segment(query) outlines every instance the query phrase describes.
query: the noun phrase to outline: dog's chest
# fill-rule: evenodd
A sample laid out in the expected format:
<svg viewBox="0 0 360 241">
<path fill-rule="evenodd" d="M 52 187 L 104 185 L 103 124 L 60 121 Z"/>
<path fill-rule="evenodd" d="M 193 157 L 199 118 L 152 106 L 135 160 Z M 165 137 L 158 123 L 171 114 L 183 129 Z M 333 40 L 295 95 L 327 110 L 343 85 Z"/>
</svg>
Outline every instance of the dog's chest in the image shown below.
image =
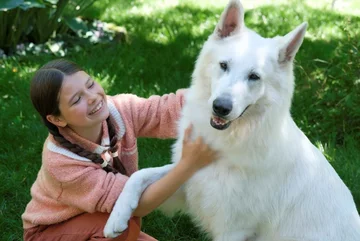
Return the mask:
<svg viewBox="0 0 360 241">
<path fill-rule="evenodd" d="M 236 226 L 243 228 L 245 223 L 250 223 L 255 222 L 262 216 L 269 216 L 268 211 L 267 202 L 264 202 L 265 197 L 268 196 L 263 179 L 250 176 L 245 172 L 230 166 L 214 164 L 207 167 L 197 173 L 187 182 L 185 187 L 187 195 L 187 201 L 190 212 L 197 222 L 200 222 L 203 228 L 216 232 L 217 229 L 223 230 L 225 225 L 230 229 L 236 228 Z M 265 190 L 258 190 L 263 187 Z"/>
</svg>

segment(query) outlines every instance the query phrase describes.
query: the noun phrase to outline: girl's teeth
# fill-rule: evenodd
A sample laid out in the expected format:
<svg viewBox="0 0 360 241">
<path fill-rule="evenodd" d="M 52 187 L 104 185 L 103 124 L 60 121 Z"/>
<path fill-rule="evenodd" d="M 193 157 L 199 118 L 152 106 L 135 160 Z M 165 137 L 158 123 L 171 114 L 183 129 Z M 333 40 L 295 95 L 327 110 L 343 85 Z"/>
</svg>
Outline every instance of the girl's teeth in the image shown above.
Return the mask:
<svg viewBox="0 0 360 241">
<path fill-rule="evenodd" d="M 97 106 L 95 110 L 94 110 L 89 114 L 93 114 L 97 112 L 102 106 L 102 102 L 100 102 L 98 106 Z"/>
</svg>

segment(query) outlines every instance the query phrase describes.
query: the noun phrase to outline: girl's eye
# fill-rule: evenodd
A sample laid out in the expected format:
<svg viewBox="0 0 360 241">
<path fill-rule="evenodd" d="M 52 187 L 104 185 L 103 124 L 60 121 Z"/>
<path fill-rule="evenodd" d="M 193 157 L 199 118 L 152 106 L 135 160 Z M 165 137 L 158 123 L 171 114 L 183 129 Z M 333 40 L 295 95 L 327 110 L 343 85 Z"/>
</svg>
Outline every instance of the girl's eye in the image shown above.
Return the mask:
<svg viewBox="0 0 360 241">
<path fill-rule="evenodd" d="M 224 71 L 226 71 L 228 68 L 228 66 L 226 62 L 220 62 L 220 68 Z"/>
<path fill-rule="evenodd" d="M 95 84 L 95 82 L 93 80 L 91 84 L 89 87 L 90 88 L 92 88 Z"/>
<path fill-rule="evenodd" d="M 79 95 L 78 99 L 72 104 L 74 105 L 78 103 L 79 103 L 79 102 L 81 98 Z"/>
<path fill-rule="evenodd" d="M 259 75 L 255 73 L 251 73 L 248 75 L 248 79 L 252 81 L 255 81 L 260 79 Z"/>
</svg>

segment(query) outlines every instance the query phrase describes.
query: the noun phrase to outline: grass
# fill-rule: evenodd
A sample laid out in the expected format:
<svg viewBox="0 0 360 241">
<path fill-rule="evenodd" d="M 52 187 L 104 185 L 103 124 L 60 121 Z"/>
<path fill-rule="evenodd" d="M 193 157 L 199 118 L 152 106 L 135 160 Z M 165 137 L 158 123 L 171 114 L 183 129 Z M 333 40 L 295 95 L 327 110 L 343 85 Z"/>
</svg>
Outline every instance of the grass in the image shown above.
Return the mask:
<svg viewBox="0 0 360 241">
<path fill-rule="evenodd" d="M 356 204 L 360 208 L 360 62 L 359 54 L 360 42 L 360 18 L 351 12 L 336 12 L 316 6 L 312 7 L 304 3 L 291 2 L 287 5 L 261 5 L 246 12 L 245 20 L 247 25 L 267 37 L 284 34 L 302 22 L 308 21 L 309 27 L 305 40 L 296 59 L 296 89 L 293 101 L 292 114 L 296 122 L 307 135 L 324 153 L 330 162 L 353 193 Z M 94 6 L 84 13 L 86 17 L 95 18 L 125 26 L 129 34 L 130 42 L 126 44 L 114 44 L 83 45 L 81 52 L 70 51 L 66 57 L 78 63 L 103 84 L 108 94 L 129 92 L 144 96 L 167 93 L 188 86 L 196 57 L 207 36 L 212 32 L 224 5 L 228 1 L 208 1 L 200 0 L 195 3 L 187 0 L 180 4 L 176 1 L 143 0 L 131 1 L 117 1 L 103 0 L 96 2 Z M 0 161 L 1 198 L 0 207 L 0 239 L 5 241 L 22 240 L 22 227 L 20 216 L 30 198 L 29 191 L 41 164 L 41 154 L 43 142 L 47 134 L 46 130 L 41 124 L 30 103 L 29 96 L 29 82 L 34 71 L 46 62 L 56 57 L 48 54 L 37 55 L 15 56 L 0 60 Z M 157 211 L 144 218 L 143 230 L 162 241 L 177 240 L 193 241 L 207 239 L 186 216 L 179 216 L 169 219 Z M 139 139 L 140 167 L 157 166 L 170 162 L 170 140 L 159 140 Z"/>
</svg>

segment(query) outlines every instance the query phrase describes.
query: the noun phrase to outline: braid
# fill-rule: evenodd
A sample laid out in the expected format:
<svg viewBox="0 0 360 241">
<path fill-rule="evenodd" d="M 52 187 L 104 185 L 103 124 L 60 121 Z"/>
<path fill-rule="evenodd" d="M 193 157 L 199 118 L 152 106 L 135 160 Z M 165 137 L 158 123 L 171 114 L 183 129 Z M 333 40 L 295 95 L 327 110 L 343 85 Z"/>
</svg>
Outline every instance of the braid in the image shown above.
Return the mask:
<svg viewBox="0 0 360 241">
<path fill-rule="evenodd" d="M 72 152 L 78 155 L 86 158 L 91 160 L 93 162 L 98 164 L 102 164 L 104 161 L 100 155 L 86 150 L 78 145 L 72 143 L 63 137 L 59 132 L 58 128 L 54 125 L 52 124 L 47 121 L 45 121 L 45 125 L 48 127 L 49 131 L 54 137 L 55 140 L 62 146 L 66 148 Z M 106 172 L 118 173 L 118 171 L 110 165 L 109 164 L 103 168 Z"/>
<path fill-rule="evenodd" d="M 116 133 L 116 131 L 112 122 L 110 119 L 110 117 L 108 117 L 107 120 L 109 134 L 110 142 L 110 146 L 109 150 L 113 153 L 117 151 L 118 147 L 116 144 L 117 144 L 118 140 Z M 113 166 L 122 174 L 127 175 L 127 172 L 121 161 L 118 156 L 117 157 L 113 157 Z"/>
</svg>

